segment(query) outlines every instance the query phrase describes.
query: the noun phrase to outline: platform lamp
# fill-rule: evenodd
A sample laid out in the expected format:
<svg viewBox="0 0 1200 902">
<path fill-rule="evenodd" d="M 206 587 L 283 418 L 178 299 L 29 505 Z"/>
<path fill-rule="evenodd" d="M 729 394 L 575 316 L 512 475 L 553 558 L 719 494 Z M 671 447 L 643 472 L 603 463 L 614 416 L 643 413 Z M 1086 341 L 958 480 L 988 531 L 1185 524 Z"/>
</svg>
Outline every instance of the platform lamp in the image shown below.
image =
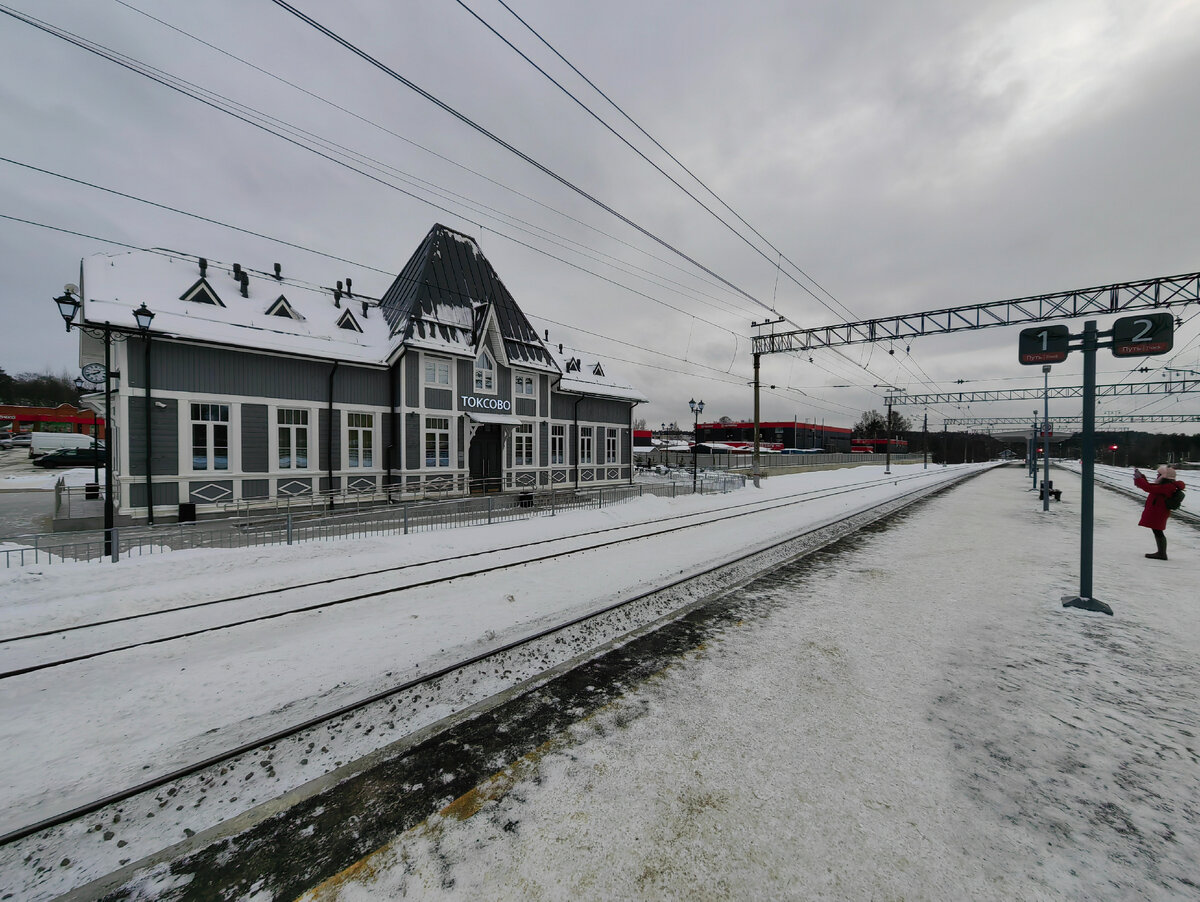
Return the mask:
<svg viewBox="0 0 1200 902">
<path fill-rule="evenodd" d="M 693 444 L 693 494 L 695 494 L 697 485 L 698 449 L 698 417 L 702 413 L 705 406 L 703 400 L 697 401 L 690 399 L 689 405 L 694 417 Z"/>
<path fill-rule="evenodd" d="M 102 326 L 89 326 L 82 323 L 76 324 L 72 322 L 83 305 L 77 296 L 78 288 L 71 283 L 64 287 L 64 294 L 53 299 L 69 333 L 73 326 L 92 337 L 102 339 L 104 344 L 104 380 L 106 423 L 108 430 L 106 437 L 105 456 L 104 551 L 104 556 L 114 560 L 114 507 L 112 493 L 112 476 L 111 391 L 112 379 L 115 374 L 111 369 L 111 347 L 113 340 L 126 340 L 130 332 L 105 322 Z M 138 330 L 148 337 L 148 330 L 154 315 L 144 303 L 137 310 L 133 311 Z"/>
</svg>

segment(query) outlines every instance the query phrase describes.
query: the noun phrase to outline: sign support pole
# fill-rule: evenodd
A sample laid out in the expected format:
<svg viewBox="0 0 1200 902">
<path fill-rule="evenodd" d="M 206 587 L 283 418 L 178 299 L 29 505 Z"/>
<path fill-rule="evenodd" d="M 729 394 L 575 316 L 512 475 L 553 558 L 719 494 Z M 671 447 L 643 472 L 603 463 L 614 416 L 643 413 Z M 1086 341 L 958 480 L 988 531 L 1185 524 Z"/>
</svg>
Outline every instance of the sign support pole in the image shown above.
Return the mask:
<svg viewBox="0 0 1200 902">
<path fill-rule="evenodd" d="M 1063 607 L 1073 607 L 1113 615 L 1112 609 L 1107 604 L 1092 597 L 1093 585 L 1093 544 L 1095 439 L 1094 432 L 1095 418 L 1096 352 L 1098 345 L 1097 321 L 1091 320 L 1085 323 L 1082 338 L 1083 367 L 1082 446 L 1082 481 L 1080 563 L 1080 591 L 1078 596 L 1063 596 L 1062 601 Z"/>
</svg>

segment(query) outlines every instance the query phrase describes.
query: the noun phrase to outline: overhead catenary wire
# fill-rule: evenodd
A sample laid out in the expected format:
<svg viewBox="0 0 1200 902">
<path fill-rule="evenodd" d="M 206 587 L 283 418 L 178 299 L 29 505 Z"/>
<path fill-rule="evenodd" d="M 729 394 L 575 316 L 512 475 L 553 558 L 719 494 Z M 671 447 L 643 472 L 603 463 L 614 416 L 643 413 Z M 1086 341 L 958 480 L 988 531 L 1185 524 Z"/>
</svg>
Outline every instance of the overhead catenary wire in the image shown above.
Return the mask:
<svg viewBox="0 0 1200 902">
<path fill-rule="evenodd" d="M 180 35 L 282 84 L 310 98 L 341 112 L 414 148 L 489 184 L 635 252 L 714 287 L 724 288 L 716 282 L 690 268 L 685 268 L 667 258 L 659 256 L 622 238 L 516 189 L 511 185 L 491 177 L 357 112 L 352 110 L 229 51 L 149 13 L 123 0 L 114 0 L 120 5 Z"/>
<path fill-rule="evenodd" d="M 501 235 L 538 253 L 545 254 L 550 257 L 566 264 L 595 277 L 600 278 L 626 290 L 629 290 L 650 300 L 658 303 L 662 303 L 659 299 L 645 294 L 620 283 L 585 268 L 579 266 L 553 254 L 546 254 L 546 252 L 540 248 L 534 247 L 525 242 L 515 239 L 508 235 L 498 232 Z M 729 329 L 711 321 L 705 320 L 701 317 L 700 319 L 709 325 L 733 335 L 736 341 L 739 333 L 733 330 Z M 390 184 L 383 180 L 376 178 L 376 181 L 382 181 L 383 184 L 388 184 L 388 186 L 418 200 L 425 203 L 430 203 L 426 198 L 417 197 L 409 192 Z M 298 146 L 308 150 L 313 150 L 312 148 L 302 144 L 299 144 L 295 141 L 270 130 L 271 129 L 263 129 L 269 132 L 290 141 Z M 451 213 L 451 215 L 462 215 L 436 204 L 430 204 L 434 207 L 445 211 Z M 214 107 L 235 116 L 243 121 L 248 121 L 243 117 L 239 116 L 235 113 L 231 113 L 229 110 L 218 107 Z M 375 178 L 367 173 L 362 173 L 362 171 L 352 166 L 347 166 L 347 168 L 365 175 L 370 178 Z M 664 305 L 670 308 L 690 316 L 694 316 L 696 315 L 686 311 L 682 311 L 670 305 Z M 206 101 L 202 98 L 196 97 L 193 99 L 198 99 L 206 103 L 211 106 L 215 106 L 210 102 Z M 313 151 L 326 158 L 326 159 L 330 159 L 329 155 L 324 154 L 319 151 Z M 332 161 L 344 166 L 347 165 L 342 161 L 334 159 Z M 859 367 L 863 369 L 870 375 L 875 375 L 867 368 L 863 367 Z M 264 127 L 259 123 L 251 122 L 249 123 L 261 128 Z M 167 86 L 179 90 L 176 86 L 168 84 Z M 859 365 L 853 363 L 853 361 L 847 361 L 852 365 L 859 366 Z M 482 229 L 482 224 L 475 223 Z M 138 73 L 144 75 L 147 73 L 141 72 Z M 84 47 L 84 49 L 90 49 L 92 48 Z M 191 97 L 195 95 L 187 95 Z M 135 69 L 132 71 L 139 71 Z"/>
<path fill-rule="evenodd" d="M 0 4 L 0 11 L 147 78 L 218 111 L 222 112 L 333 163 L 443 212 L 466 219 L 475 225 L 479 224 L 457 212 L 390 182 L 386 179 L 363 170 L 318 148 L 306 144 L 293 137 L 277 132 L 265 123 L 224 107 L 211 99 L 192 93 L 183 86 L 151 72 L 144 71 L 121 55 L 56 27 L 20 13 Z M 675 311 L 693 317 L 723 332 L 732 332 L 729 328 L 685 310 L 582 266 L 493 228 L 493 232 L 523 247 Z"/>
</svg>

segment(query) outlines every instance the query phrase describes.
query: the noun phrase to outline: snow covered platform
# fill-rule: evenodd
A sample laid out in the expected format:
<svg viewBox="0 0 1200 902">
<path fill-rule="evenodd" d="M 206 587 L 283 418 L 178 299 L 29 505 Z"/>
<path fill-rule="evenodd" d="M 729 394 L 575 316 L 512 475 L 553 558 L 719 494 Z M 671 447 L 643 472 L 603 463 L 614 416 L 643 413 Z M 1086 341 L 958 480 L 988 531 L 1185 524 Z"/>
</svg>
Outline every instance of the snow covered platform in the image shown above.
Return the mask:
<svg viewBox="0 0 1200 902">
<path fill-rule="evenodd" d="M 1140 504 L 1102 489 L 1096 491 L 1096 592 L 1113 605 L 1115 618 L 1060 607 L 1059 597 L 1078 589 L 1078 505 L 1067 499 L 1044 514 L 1021 468 L 1011 467 L 974 479 L 871 532 L 750 585 L 740 595 L 742 617 L 671 668 L 571 729 L 562 746 L 513 764 L 484 787 L 470 817 L 454 805 L 305 897 L 310 902 L 397 898 L 548 898 L 965 899 L 1198 898 L 1196 858 L 1200 843 L 1200 607 L 1196 602 L 1197 531 L 1172 523 L 1170 561 L 1145 560 L 1151 535 L 1136 526 Z M 1054 476 L 1078 500 L 1079 478 L 1059 469 Z"/>
<path fill-rule="evenodd" d="M 1191 869 L 1200 834 L 1195 732 L 1200 729 L 1196 532 L 1172 523 L 1170 562 L 1146 561 L 1150 533 L 1137 527 L 1137 501 L 1097 489 L 1096 594 L 1114 606 L 1115 619 L 1061 608 L 1059 598 L 1078 589 L 1078 478 L 1056 472 L 1068 499 L 1043 513 L 1023 468 L 1007 467 L 985 473 L 876 528 L 755 581 L 731 596 L 738 614 L 656 676 L 591 712 L 545 749 L 516 760 L 482 761 L 496 776 L 465 818 L 461 804 L 407 832 L 354 873 L 320 888 L 316 898 L 471 897 L 615 898 L 739 896 L 749 886 L 755 898 L 967 898 L 1194 897 Z M 20 687 L 17 679 L 0 682 L 10 719 L 1 725 L 7 818 L 154 761 L 175 758 L 223 724 L 238 730 L 355 692 L 378 680 L 377 667 L 428 666 L 562 610 L 563 601 L 664 578 L 788 532 L 847 517 L 860 502 L 848 491 L 752 522 L 744 517 L 709 542 L 691 536 L 610 562 L 574 558 L 524 584 L 488 586 L 488 605 L 466 589 L 404 613 L 395 628 L 380 629 L 383 607 L 363 619 L 326 613 L 281 634 L 282 621 L 232 637 L 207 637 L 170 653 L 142 652 Z M 354 543 L 354 555 L 333 548 L 187 552 L 146 563 L 57 567 L 6 576 L 3 634 L 296 580 L 308 573 L 356 572 L 406 556 L 421 559 L 586 528 L 594 529 L 823 485 L 833 489 L 881 475 L 861 468 L 766 480 L 763 491 L 635 504 L 526 524 Z M 138 892 L 183 891 L 189 878 L 160 870 L 141 875 Z M 895 482 L 953 476 L 953 471 L 916 466 L 896 469 Z M 2 857 L 0 891 L 16 883 L 21 859 Z M 103 823 L 96 842 L 122 841 L 127 824 Z M 322 843 L 320 834 L 294 837 L 294 858 L 306 856 L 300 842 Z M 262 873 L 263 899 L 276 881 Z M 47 772 L 70 780 L 45 784 Z"/>
</svg>

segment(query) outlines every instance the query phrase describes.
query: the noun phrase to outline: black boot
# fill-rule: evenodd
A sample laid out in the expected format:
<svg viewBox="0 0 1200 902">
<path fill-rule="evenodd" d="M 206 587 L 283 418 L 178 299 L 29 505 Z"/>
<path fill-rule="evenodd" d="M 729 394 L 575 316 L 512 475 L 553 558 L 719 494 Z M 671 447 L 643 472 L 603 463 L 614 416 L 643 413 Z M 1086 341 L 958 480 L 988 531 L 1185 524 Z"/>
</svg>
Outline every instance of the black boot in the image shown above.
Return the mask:
<svg viewBox="0 0 1200 902">
<path fill-rule="evenodd" d="M 1167 544 L 1164 531 L 1159 530 L 1153 530 L 1155 541 L 1156 541 L 1157 551 L 1153 553 L 1146 554 L 1145 557 L 1151 559 L 1167 560 L 1166 548 Z"/>
</svg>

